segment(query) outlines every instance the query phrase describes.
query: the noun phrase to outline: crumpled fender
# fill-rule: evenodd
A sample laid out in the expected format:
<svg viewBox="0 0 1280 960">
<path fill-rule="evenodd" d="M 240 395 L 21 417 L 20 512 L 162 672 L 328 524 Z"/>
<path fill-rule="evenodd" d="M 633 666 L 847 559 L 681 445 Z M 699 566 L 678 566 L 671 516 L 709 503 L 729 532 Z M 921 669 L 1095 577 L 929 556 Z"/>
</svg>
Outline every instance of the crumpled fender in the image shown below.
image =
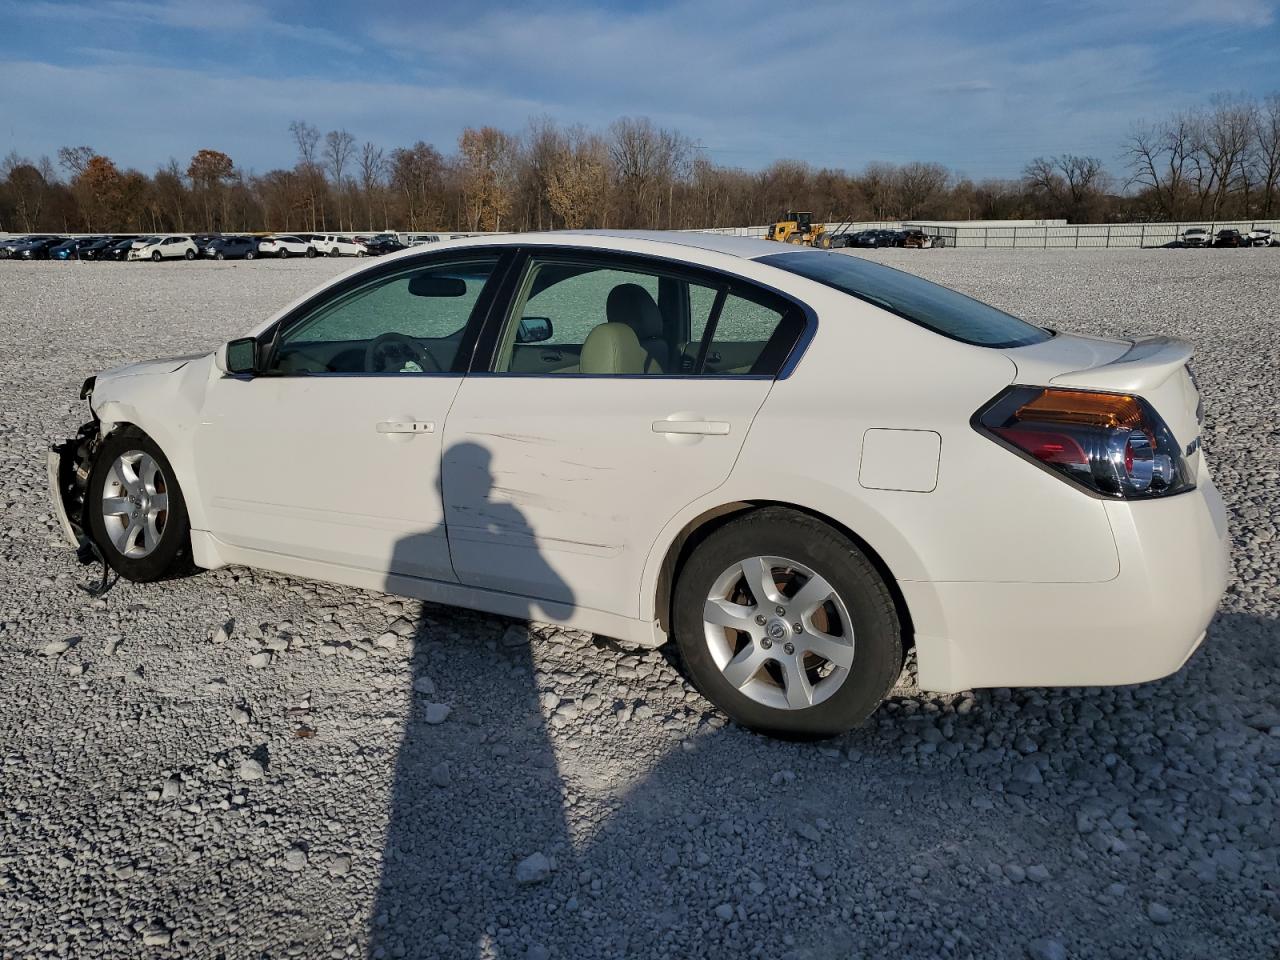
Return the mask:
<svg viewBox="0 0 1280 960">
<path fill-rule="evenodd" d="M 133 365 L 98 376 L 90 405 L 101 422 L 101 434 L 105 436 L 123 424 L 131 424 L 144 432 L 158 444 L 171 464 L 183 491 L 192 527 L 201 530 L 205 525 L 193 455 L 194 441 L 207 386 L 213 369 L 213 354 Z"/>
</svg>

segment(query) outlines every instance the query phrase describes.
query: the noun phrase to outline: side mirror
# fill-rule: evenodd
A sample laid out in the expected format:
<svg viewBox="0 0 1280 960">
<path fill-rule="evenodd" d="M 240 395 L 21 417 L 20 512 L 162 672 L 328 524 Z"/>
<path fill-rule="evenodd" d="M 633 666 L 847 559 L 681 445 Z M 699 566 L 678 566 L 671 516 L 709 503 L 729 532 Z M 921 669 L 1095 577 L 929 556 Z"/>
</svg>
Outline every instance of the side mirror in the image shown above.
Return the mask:
<svg viewBox="0 0 1280 960">
<path fill-rule="evenodd" d="M 546 317 L 523 317 L 520 321 L 517 329 L 516 338 L 516 344 L 532 344 L 547 341 L 553 336 L 553 326 L 551 320 Z"/>
<path fill-rule="evenodd" d="M 257 340 L 251 336 L 232 340 L 225 344 L 218 352 L 219 367 L 225 373 L 233 375 L 252 375 L 257 373 Z"/>
</svg>

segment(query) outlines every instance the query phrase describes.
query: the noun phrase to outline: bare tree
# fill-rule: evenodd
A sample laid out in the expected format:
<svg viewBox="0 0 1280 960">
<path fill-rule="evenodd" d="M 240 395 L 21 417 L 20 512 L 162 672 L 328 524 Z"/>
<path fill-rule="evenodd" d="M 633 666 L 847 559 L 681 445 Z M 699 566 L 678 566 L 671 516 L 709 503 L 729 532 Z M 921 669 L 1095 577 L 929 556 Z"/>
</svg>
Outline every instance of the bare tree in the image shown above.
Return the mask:
<svg viewBox="0 0 1280 960">
<path fill-rule="evenodd" d="M 547 163 L 545 172 L 547 193 L 551 208 L 567 229 L 577 229 L 601 222 L 609 184 L 609 151 L 603 139 L 578 126 L 567 131 L 556 153 Z"/>
<path fill-rule="evenodd" d="M 1196 140 L 1196 123 L 1190 115 L 1182 113 L 1159 125 L 1144 124 L 1134 127 L 1123 151 L 1131 172 L 1129 185 L 1137 185 L 1150 190 L 1161 215 L 1168 219 L 1177 219 L 1183 211 L 1184 196 L 1188 188 L 1188 173 L 1192 166 Z"/>
<path fill-rule="evenodd" d="M 387 164 L 383 149 L 366 140 L 363 145 L 357 162 L 362 190 L 365 202 L 366 227 L 372 228 L 374 223 L 373 209 L 376 196 L 383 184 L 386 174 Z"/>
<path fill-rule="evenodd" d="M 76 178 L 83 175 L 90 162 L 97 153 L 92 147 L 86 146 L 77 147 L 60 147 L 57 152 L 59 165 L 63 167 L 70 179 Z"/>
<path fill-rule="evenodd" d="M 44 172 L 27 158 L 19 156 L 16 151 L 11 151 L 0 164 L 0 171 L 12 195 L 15 210 L 24 230 L 31 231 L 38 229 L 51 179 L 46 173 L 52 174 L 51 169 Z M 48 160 L 44 157 L 44 164 L 48 167 Z"/>
<path fill-rule="evenodd" d="M 345 130 L 328 132 L 325 137 L 323 152 L 324 165 L 329 173 L 337 194 L 339 205 L 339 227 L 341 230 L 343 221 L 341 203 L 346 191 L 345 169 L 355 145 L 355 137 Z M 349 226 L 350 218 L 348 214 L 347 221 Z"/>
<path fill-rule="evenodd" d="M 410 230 L 416 230 L 442 226 L 444 212 L 443 185 L 445 161 L 437 149 L 421 140 L 409 148 L 397 148 L 391 152 L 390 175 L 392 185 L 403 200 L 405 220 Z"/>
<path fill-rule="evenodd" d="M 459 138 L 459 169 L 466 206 L 468 227 L 472 230 L 499 230 L 511 206 L 514 181 L 514 160 L 519 147 L 516 139 L 494 127 L 465 128 Z"/>
<path fill-rule="evenodd" d="M 1244 171 L 1243 161 L 1249 149 L 1253 128 L 1252 105 L 1230 95 L 1218 94 L 1211 99 L 1210 109 L 1202 116 L 1198 125 L 1197 155 L 1203 155 L 1203 167 L 1207 174 L 1202 196 L 1211 198 L 1208 214 L 1213 220 L 1219 217 L 1224 198 Z"/>
<path fill-rule="evenodd" d="M 936 163 L 912 162 L 899 167 L 893 188 L 897 198 L 898 213 L 904 218 L 912 218 L 927 215 L 929 205 L 946 191 L 951 175 L 945 167 Z"/>
<path fill-rule="evenodd" d="M 1254 137 L 1256 164 L 1260 174 L 1260 185 L 1262 192 L 1261 210 L 1263 218 L 1270 218 L 1280 207 L 1280 136 L 1280 91 L 1264 97 L 1255 115 L 1254 124 Z"/>
<path fill-rule="evenodd" d="M 317 152 L 320 136 L 318 128 L 304 121 L 296 120 L 290 123 L 289 129 L 298 153 L 298 172 L 304 183 L 307 196 L 309 214 L 308 225 L 311 230 L 317 229 L 320 185 L 323 180 L 322 173 L 317 162 Z"/>
</svg>

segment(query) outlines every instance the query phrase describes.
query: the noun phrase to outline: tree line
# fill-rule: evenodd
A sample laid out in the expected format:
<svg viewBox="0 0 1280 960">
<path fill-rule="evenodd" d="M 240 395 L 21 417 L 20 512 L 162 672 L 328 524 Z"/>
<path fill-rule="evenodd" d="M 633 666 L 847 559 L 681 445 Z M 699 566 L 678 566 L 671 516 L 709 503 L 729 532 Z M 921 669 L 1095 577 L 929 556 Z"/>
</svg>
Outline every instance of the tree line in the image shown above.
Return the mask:
<svg viewBox="0 0 1280 960">
<path fill-rule="evenodd" d="M 623 117 L 601 131 L 536 117 L 519 133 L 488 126 L 464 129 L 449 154 L 426 142 L 388 149 L 343 130 L 327 131 L 299 119 L 287 127 L 295 164 L 259 174 L 240 168 L 226 152 L 201 148 L 185 165 L 173 158 L 150 174 L 122 167 L 89 146 L 69 146 L 34 161 L 11 150 L 0 164 L 0 231 L 196 232 L 409 230 L 536 230 L 562 228 L 695 228 L 769 223 L 787 209 L 812 211 L 821 220 L 1066 218 L 1073 222 L 1268 219 L 1280 216 L 1280 92 L 1259 98 L 1217 94 L 1206 105 L 1135 125 L 1118 153 L 1122 174 L 1113 175 L 1101 158 L 1068 154 L 1033 158 L 1017 178 L 972 179 L 933 162 L 872 163 L 857 172 L 814 166 L 802 160 L 778 160 L 757 173 L 713 163 L 696 140 L 644 118 Z"/>
</svg>

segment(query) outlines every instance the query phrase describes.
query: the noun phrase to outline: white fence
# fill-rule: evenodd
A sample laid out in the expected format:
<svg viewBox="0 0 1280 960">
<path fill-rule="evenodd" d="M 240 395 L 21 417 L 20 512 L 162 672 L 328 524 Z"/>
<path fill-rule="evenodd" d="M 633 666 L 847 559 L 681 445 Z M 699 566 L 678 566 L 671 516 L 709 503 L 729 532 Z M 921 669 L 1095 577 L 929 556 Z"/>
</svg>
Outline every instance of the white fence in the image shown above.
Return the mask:
<svg viewBox="0 0 1280 960">
<path fill-rule="evenodd" d="M 1158 247 L 1179 240 L 1187 228 L 1204 228 L 1212 235 L 1223 229 L 1234 229 L 1244 233 L 1261 227 L 1280 233 L 1280 220 L 1132 224 L 1089 224 L 1050 226 L 981 226 L 929 224 L 919 226 L 927 233 L 946 238 L 948 246 L 991 248 L 1038 248 L 1042 249 L 1127 248 Z"/>
<path fill-rule="evenodd" d="M 1169 223 L 1084 224 L 1071 225 L 1062 222 L 1000 221 L 963 222 L 914 221 L 907 220 L 824 224 L 828 231 L 854 232 L 871 229 L 919 229 L 930 235 L 945 238 L 948 247 L 1060 249 L 1158 247 L 1179 239 L 1186 229 L 1198 227 L 1206 230 L 1212 235 L 1223 229 L 1237 229 L 1243 234 L 1260 227 L 1280 234 L 1280 220 L 1256 221 L 1212 221 Z M 728 228 L 711 228 L 700 232 L 749 237 L 764 237 L 768 226 Z"/>
</svg>

